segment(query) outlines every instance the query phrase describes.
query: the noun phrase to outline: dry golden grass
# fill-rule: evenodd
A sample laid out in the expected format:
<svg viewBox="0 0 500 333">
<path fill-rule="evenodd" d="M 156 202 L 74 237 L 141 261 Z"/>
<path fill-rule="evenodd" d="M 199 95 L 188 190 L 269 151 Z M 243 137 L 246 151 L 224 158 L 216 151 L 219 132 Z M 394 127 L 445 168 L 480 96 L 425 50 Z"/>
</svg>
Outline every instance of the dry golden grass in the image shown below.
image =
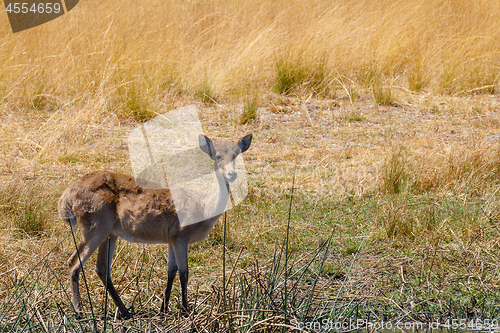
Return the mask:
<svg viewBox="0 0 500 333">
<path fill-rule="evenodd" d="M 185 92 L 195 96 L 208 87 L 216 95 L 226 97 L 238 96 L 253 90 L 267 90 L 275 86 L 279 62 L 285 61 L 292 76 L 307 88 L 318 84 L 331 94 L 343 93 L 353 85 L 362 89 L 372 85 L 394 86 L 406 89 L 466 93 L 494 91 L 498 83 L 500 51 L 500 4 L 495 0 L 455 1 L 448 0 L 376 1 L 288 1 L 251 1 L 235 0 L 223 3 L 197 0 L 184 3 L 173 1 L 154 1 L 140 4 L 135 1 L 104 2 L 89 0 L 81 3 L 64 17 L 27 31 L 15 34 L 10 33 L 6 14 L 0 17 L 1 36 L 0 57 L 0 92 L 4 102 L 39 107 L 46 105 L 81 105 L 102 100 L 118 109 L 125 107 L 129 98 L 135 99 L 135 107 L 155 107 L 159 99 L 172 92 Z"/>
<path fill-rule="evenodd" d="M 337 252 L 328 264 L 345 268 L 364 234 L 369 234 L 366 251 L 354 269 L 351 287 L 363 280 L 389 294 L 414 282 L 415 290 L 406 297 L 418 296 L 423 283 L 438 290 L 469 274 L 496 291 L 499 279 L 495 257 L 499 241 L 492 226 L 470 206 L 483 201 L 498 221 L 500 100 L 497 94 L 500 53 L 500 3 L 492 0 L 476 1 L 302 1 L 194 1 L 106 2 L 87 0 L 59 19 L 25 32 L 11 35 L 5 15 L 0 15 L 0 221 L 4 229 L 0 241 L 0 291 L 2 298 L 28 270 L 68 232 L 67 226 L 56 218 L 55 201 L 66 186 L 88 171 L 99 169 L 130 173 L 125 136 L 141 121 L 180 106 L 197 103 L 206 135 L 234 139 L 249 131 L 256 137 L 245 159 L 250 181 L 250 196 L 230 215 L 229 250 L 235 256 L 242 250 L 241 267 L 246 268 L 256 258 L 265 261 L 283 235 L 286 205 L 293 169 L 297 164 L 297 204 L 291 231 L 291 248 L 301 254 L 329 236 L 332 225 L 337 228 L 333 240 Z M 165 281 L 164 248 L 122 244 L 115 265 L 119 288 L 129 303 L 140 289 L 156 305 Z M 192 273 L 190 292 L 199 286 L 202 296 L 210 292 L 206 276 L 220 280 L 222 226 L 218 224 L 207 241 L 193 246 L 190 253 Z M 59 247 L 49 263 L 61 274 L 65 274 L 64 262 L 74 248 L 68 240 Z M 160 264 L 148 267 L 158 279 L 150 289 L 150 279 L 133 281 L 145 257 Z M 89 271 L 92 292 L 102 307 L 102 290 L 97 277 Z M 41 226 L 23 224 L 31 202 L 35 215 L 26 220 L 42 221 Z M 462 257 L 470 259 L 470 267 L 462 268 Z M 438 253 L 434 264 L 421 264 Z"/>
<path fill-rule="evenodd" d="M 387 281 L 386 274 L 399 274 L 404 264 L 403 280 L 414 284 L 417 292 L 424 282 L 435 288 L 454 285 L 455 279 L 463 279 L 462 255 L 475 254 L 467 274 L 482 279 L 495 291 L 498 276 L 493 273 L 497 264 L 491 255 L 498 245 L 496 231 L 470 207 L 477 200 L 487 200 L 493 208 L 487 211 L 497 214 L 499 179 L 499 101 L 497 96 L 441 97 L 429 94 L 400 93 L 396 97 L 401 107 L 377 106 L 365 95 L 352 104 L 348 98 L 338 100 L 261 95 L 256 121 L 242 125 L 240 119 L 244 107 L 243 103 L 224 105 L 199 105 L 204 130 L 208 136 L 232 139 L 252 131 L 255 139 L 244 160 L 249 174 L 249 196 L 236 210 L 229 212 L 228 250 L 234 258 L 242 251 L 238 269 L 246 269 L 257 257 L 264 267 L 277 240 L 282 240 L 292 171 L 297 163 L 296 191 L 290 248 L 300 255 L 326 239 L 335 225 L 334 254 L 328 258 L 332 276 L 345 270 L 363 235 L 369 234 L 366 247 L 355 266 L 348 284 L 353 290 L 366 282 L 380 293 L 390 294 L 406 284 L 393 277 Z M 41 110 L 15 114 L 4 107 L 1 112 L 2 144 L 0 203 L 2 211 L 1 222 L 5 229 L 0 244 L 0 282 L 6 297 L 42 256 L 50 251 L 68 232 L 67 226 L 56 217 L 55 202 L 66 186 L 88 171 L 102 169 L 130 173 L 125 136 L 137 123 L 120 120 L 101 104 L 79 110 L 67 107 L 55 112 Z M 166 279 L 165 247 L 133 245 L 121 241 L 113 270 L 117 285 L 129 305 L 141 293 L 135 304 L 146 311 L 156 311 Z M 207 240 L 191 247 L 190 254 L 191 279 L 190 294 L 202 299 L 212 294 L 208 280 L 221 281 L 222 224 L 217 224 Z M 74 247 L 69 238 L 50 256 L 49 264 L 62 279 L 62 288 L 52 279 L 53 297 L 40 299 L 40 309 L 54 308 L 47 299 L 60 299 L 66 312 L 71 310 L 61 291 L 67 286 L 65 263 Z M 102 312 L 104 302 L 101 284 L 92 270 L 93 257 L 87 269 L 92 298 L 96 300 L 96 311 Z M 19 225 L 31 201 L 35 213 L 42 213 L 43 227 L 40 234 L 34 225 Z M 334 279 L 324 291 L 334 295 L 341 285 Z M 436 263 L 421 267 L 421 253 Z M 177 105 L 193 102 L 188 98 L 178 97 Z M 178 323 L 173 315 L 167 318 L 168 325 Z M 430 266 L 442 280 L 434 281 Z M 216 294 L 205 303 L 220 300 Z M 401 184 L 394 178 L 399 174 L 403 175 Z M 477 264 L 474 258 L 482 258 L 484 265 Z"/>
</svg>

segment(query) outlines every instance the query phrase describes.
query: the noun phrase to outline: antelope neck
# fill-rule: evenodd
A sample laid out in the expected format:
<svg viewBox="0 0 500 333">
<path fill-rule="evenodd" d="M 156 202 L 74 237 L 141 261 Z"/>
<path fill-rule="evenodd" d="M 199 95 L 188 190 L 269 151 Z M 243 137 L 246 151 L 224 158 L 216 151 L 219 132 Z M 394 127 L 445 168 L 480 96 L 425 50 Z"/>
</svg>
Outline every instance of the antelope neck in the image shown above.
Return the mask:
<svg viewBox="0 0 500 333">
<path fill-rule="evenodd" d="M 215 170 L 214 175 L 215 178 L 209 191 L 206 195 L 205 198 L 204 212 L 206 217 L 209 218 L 221 215 L 224 211 L 226 207 L 227 203 L 229 199 L 229 184 L 226 180 L 224 176 L 222 171 Z"/>
</svg>

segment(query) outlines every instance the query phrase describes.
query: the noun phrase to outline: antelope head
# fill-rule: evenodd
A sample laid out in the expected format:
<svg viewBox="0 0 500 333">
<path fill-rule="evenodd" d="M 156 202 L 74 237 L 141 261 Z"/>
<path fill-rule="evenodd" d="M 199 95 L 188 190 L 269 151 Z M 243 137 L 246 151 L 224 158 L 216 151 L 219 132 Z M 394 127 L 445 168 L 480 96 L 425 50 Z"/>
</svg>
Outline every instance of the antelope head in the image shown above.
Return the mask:
<svg viewBox="0 0 500 333">
<path fill-rule="evenodd" d="M 226 182 L 227 183 L 234 182 L 238 176 L 234 168 L 235 166 L 235 160 L 238 155 L 246 151 L 250 146 L 252 139 L 252 135 L 250 134 L 242 138 L 237 145 L 235 145 L 231 148 L 224 148 L 216 149 L 212 141 L 204 135 L 200 134 L 199 137 L 199 143 L 200 149 L 208 155 L 214 162 L 214 171 L 217 173 L 222 174 Z"/>
</svg>

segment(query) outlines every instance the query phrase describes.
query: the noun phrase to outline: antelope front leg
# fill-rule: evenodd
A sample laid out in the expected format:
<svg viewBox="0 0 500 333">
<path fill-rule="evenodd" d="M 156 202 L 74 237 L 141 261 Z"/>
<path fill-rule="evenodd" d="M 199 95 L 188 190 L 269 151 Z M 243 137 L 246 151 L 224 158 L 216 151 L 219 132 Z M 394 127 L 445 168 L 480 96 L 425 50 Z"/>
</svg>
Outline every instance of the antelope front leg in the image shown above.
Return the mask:
<svg viewBox="0 0 500 333">
<path fill-rule="evenodd" d="M 187 241 L 183 240 L 180 240 L 175 243 L 173 247 L 177 263 L 181 285 L 182 304 L 182 308 L 181 313 L 185 316 L 189 316 L 189 311 L 187 301 L 187 295 L 188 273 L 188 263 L 187 259 L 188 245 Z"/>
<path fill-rule="evenodd" d="M 120 312 L 121 318 L 128 319 L 132 318 L 132 314 L 125 306 L 115 288 L 111 279 L 111 264 L 115 249 L 117 238 L 112 235 L 109 239 L 109 243 L 110 247 L 108 252 L 108 240 L 103 241 L 100 246 L 98 250 L 98 255 L 96 265 L 96 272 L 101 280 L 104 286 L 106 286 L 113 300 L 118 307 Z M 109 251 L 109 257 L 107 256 Z"/>
<path fill-rule="evenodd" d="M 177 273 L 178 269 L 177 263 L 173 246 L 169 243 L 168 256 L 168 275 L 167 286 L 165 290 L 164 297 L 160 311 L 160 314 L 163 314 L 167 313 L 169 300 L 174 279 Z"/>
</svg>

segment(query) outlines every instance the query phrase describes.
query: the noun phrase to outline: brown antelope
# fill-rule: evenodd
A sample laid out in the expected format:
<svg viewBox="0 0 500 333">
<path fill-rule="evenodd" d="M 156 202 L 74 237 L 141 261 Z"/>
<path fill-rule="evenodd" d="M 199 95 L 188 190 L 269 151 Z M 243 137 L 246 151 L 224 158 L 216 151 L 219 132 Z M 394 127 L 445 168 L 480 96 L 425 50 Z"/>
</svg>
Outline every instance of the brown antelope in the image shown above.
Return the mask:
<svg viewBox="0 0 500 333">
<path fill-rule="evenodd" d="M 168 243 L 168 278 L 160 313 L 166 313 L 173 281 L 178 270 L 180 275 L 183 314 L 188 315 L 187 293 L 188 273 L 187 253 L 189 244 L 205 239 L 228 203 L 229 183 L 236 180 L 237 174 L 234 168 L 235 158 L 250 147 L 252 134 L 242 137 L 239 143 L 230 148 L 216 149 L 210 138 L 199 134 L 199 146 L 214 162 L 214 180 L 208 193 L 204 194 L 196 191 L 179 188 L 155 189 L 144 189 L 137 185 L 132 176 L 104 171 L 98 171 L 87 174 L 65 190 L 60 199 L 58 205 L 60 216 L 69 222 L 73 230 L 78 224 L 82 230 L 82 240 L 78 247 L 68 260 L 72 290 L 72 300 L 77 316 L 81 317 L 81 298 L 79 290 L 79 278 L 81 267 L 98 248 L 96 273 L 107 288 L 123 317 L 129 319 L 132 315 L 125 306 L 113 285 L 110 275 L 112 259 L 117 239 L 122 238 L 130 242 L 147 243 Z M 206 218 L 198 222 L 183 226 L 179 221 L 178 212 L 172 198 L 181 198 L 192 206 L 192 200 L 196 201 L 199 210 Z"/>
</svg>

